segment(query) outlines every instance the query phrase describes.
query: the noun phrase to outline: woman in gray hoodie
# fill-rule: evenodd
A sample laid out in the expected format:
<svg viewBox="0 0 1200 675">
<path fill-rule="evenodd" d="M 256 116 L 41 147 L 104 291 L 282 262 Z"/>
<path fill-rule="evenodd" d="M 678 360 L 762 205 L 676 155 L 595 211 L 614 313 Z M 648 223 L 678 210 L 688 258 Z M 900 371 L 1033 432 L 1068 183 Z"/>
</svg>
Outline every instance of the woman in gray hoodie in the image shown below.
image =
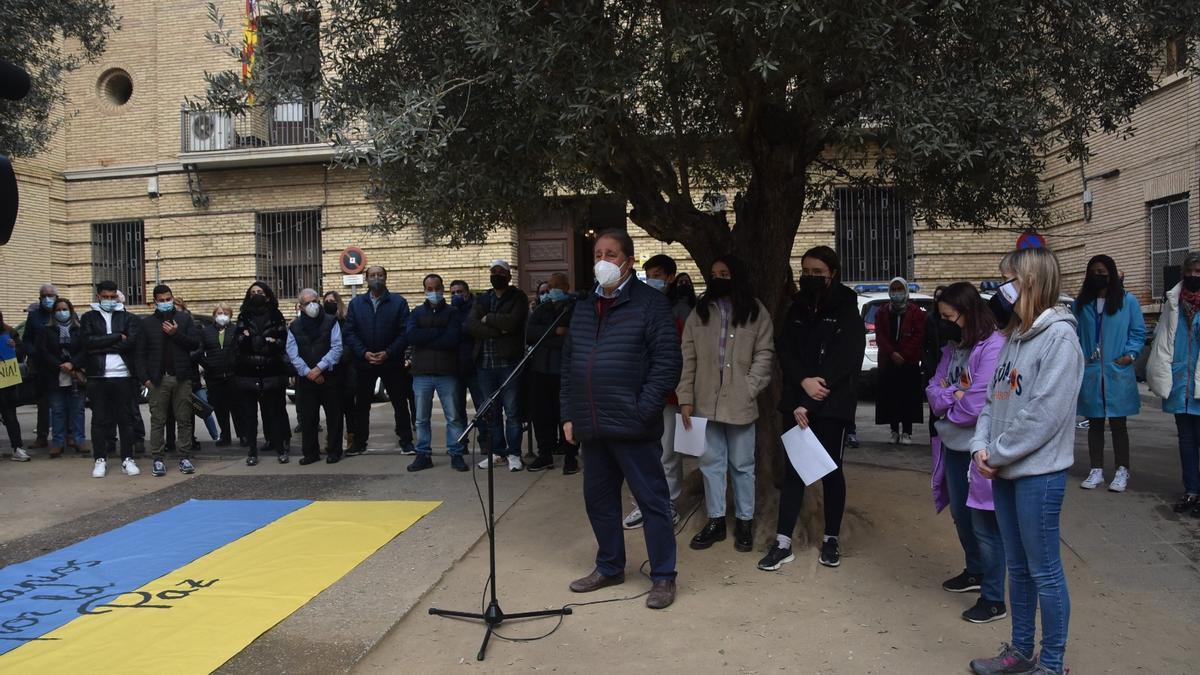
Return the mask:
<svg viewBox="0 0 1200 675">
<path fill-rule="evenodd" d="M 1010 267 L 1015 277 L 999 289 L 1014 305 L 1011 319 L 1004 331 L 1009 339 L 1001 351 L 988 391 L 988 401 L 979 417 L 970 448 L 977 467 L 986 477 L 993 478 L 994 502 L 1009 573 L 1012 640 L 997 657 L 972 660 L 971 670 L 979 675 L 998 673 L 1062 673 L 1071 606 L 1060 554 L 1059 521 L 1069 466 L 1073 464 L 1074 412 L 1084 366 L 1074 315 L 1059 306 L 1060 270 L 1057 258 L 1047 249 L 1024 249 L 1011 254 Z M 1035 616 L 1040 605 L 1043 631 L 1040 656 L 1034 663 Z"/>
</svg>

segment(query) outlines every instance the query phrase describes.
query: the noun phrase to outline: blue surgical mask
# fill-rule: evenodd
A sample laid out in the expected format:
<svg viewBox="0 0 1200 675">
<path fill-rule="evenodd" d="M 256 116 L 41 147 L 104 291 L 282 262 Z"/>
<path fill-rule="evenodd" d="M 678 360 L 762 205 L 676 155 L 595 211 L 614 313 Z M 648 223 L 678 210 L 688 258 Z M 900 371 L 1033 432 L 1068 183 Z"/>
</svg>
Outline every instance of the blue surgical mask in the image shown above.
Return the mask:
<svg viewBox="0 0 1200 675">
<path fill-rule="evenodd" d="M 549 291 L 548 295 L 550 302 L 561 302 L 568 299 L 569 295 L 566 291 L 558 288 L 554 288 Z"/>
<path fill-rule="evenodd" d="M 539 295 L 539 303 L 545 303 L 551 300 L 549 292 L 547 292 Z"/>
<path fill-rule="evenodd" d="M 426 300 L 431 304 L 436 305 L 441 304 L 443 297 L 443 292 L 439 291 L 428 291 L 425 295 Z"/>
<path fill-rule="evenodd" d="M 66 310 L 59 310 L 54 313 L 55 320 L 61 323 L 67 323 L 70 319 L 70 311 Z"/>
<path fill-rule="evenodd" d="M 889 297 L 892 303 L 897 304 L 904 304 L 907 300 L 907 295 L 903 293 L 889 293 Z"/>
<path fill-rule="evenodd" d="M 41 306 L 45 309 L 49 310 L 53 308 L 57 300 L 57 298 L 53 296 L 49 296 L 41 298 Z"/>
<path fill-rule="evenodd" d="M 165 314 L 169 313 L 174 311 L 174 305 L 173 301 L 165 301 L 163 302 L 156 303 L 156 308 L 158 312 Z"/>
<path fill-rule="evenodd" d="M 466 304 L 467 300 L 466 296 L 462 295 L 456 295 L 451 297 L 451 304 L 455 307 L 460 307 Z"/>
<path fill-rule="evenodd" d="M 99 306 L 102 311 L 110 313 L 114 311 L 118 304 L 116 300 L 107 299 L 103 299 L 99 301 Z"/>
<path fill-rule="evenodd" d="M 648 277 L 645 282 L 647 285 L 655 290 L 662 292 L 666 292 L 668 285 L 666 281 L 661 279 Z"/>
</svg>

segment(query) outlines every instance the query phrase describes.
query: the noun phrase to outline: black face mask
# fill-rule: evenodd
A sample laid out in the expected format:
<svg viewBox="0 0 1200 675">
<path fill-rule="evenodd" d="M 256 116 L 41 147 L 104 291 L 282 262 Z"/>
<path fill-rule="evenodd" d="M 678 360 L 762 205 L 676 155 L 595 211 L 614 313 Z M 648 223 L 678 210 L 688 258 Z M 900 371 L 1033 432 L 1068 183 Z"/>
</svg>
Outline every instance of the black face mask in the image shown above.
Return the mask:
<svg viewBox="0 0 1200 675">
<path fill-rule="evenodd" d="M 962 328 L 956 322 L 941 318 L 938 321 L 938 335 L 945 341 L 961 342 L 962 334 Z"/>
<path fill-rule="evenodd" d="M 827 289 L 826 278 L 817 276 L 804 275 L 799 278 L 799 286 L 802 291 L 806 293 L 816 293 Z"/>
<path fill-rule="evenodd" d="M 497 290 L 503 290 L 509 286 L 510 280 L 508 276 L 504 275 L 492 274 L 490 277 L 490 281 L 493 288 Z"/>
<path fill-rule="evenodd" d="M 247 305 L 252 309 L 258 310 L 266 307 L 268 302 L 266 295 L 255 295 L 251 295 L 247 300 Z"/>
<path fill-rule="evenodd" d="M 1200 291 L 1200 277 L 1196 276 L 1185 276 L 1182 280 L 1184 288 L 1191 292 Z"/>
<path fill-rule="evenodd" d="M 1084 285 L 1086 289 L 1094 293 L 1098 292 L 1107 288 L 1109 283 L 1109 278 L 1107 275 L 1091 274 L 1090 273 L 1086 275 Z"/>
<path fill-rule="evenodd" d="M 991 299 L 987 303 L 995 318 L 998 326 L 1002 328 L 1009 324 L 1012 314 L 1012 306 L 1006 301 L 1001 292 L 996 292 Z"/>
<path fill-rule="evenodd" d="M 336 315 L 338 310 L 338 306 L 336 302 L 325 302 L 323 306 L 325 313 L 332 315 Z"/>
<path fill-rule="evenodd" d="M 732 291 L 732 279 L 713 277 L 708 283 L 708 293 L 715 297 L 721 297 L 729 295 Z"/>
</svg>

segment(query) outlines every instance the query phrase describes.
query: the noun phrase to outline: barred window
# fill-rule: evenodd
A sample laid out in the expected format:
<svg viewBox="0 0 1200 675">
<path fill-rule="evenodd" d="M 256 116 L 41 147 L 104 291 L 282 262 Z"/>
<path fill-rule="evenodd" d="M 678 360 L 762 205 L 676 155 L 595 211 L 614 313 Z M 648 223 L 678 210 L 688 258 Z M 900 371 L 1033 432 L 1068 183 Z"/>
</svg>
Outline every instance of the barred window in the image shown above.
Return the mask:
<svg viewBox="0 0 1200 675">
<path fill-rule="evenodd" d="M 256 219 L 256 277 L 270 284 L 279 298 L 295 298 L 305 288 L 321 289 L 321 212 L 318 210 L 258 213 Z"/>
<path fill-rule="evenodd" d="M 144 225 L 142 220 L 92 224 L 92 275 L 94 283 L 109 280 L 114 281 L 126 297 L 126 306 L 133 307 L 145 303 L 144 264 Z"/>
<path fill-rule="evenodd" d="M 1150 273 L 1153 298 L 1161 298 L 1166 290 L 1166 278 L 1170 270 L 1181 264 L 1189 248 L 1188 205 L 1188 197 L 1178 196 L 1147 204 L 1150 233 Z"/>
<path fill-rule="evenodd" d="M 836 244 L 842 267 L 842 281 L 885 281 L 900 275 L 911 280 L 912 262 L 912 219 L 907 205 L 889 188 L 859 188 L 844 187 L 835 189 L 834 206 Z"/>
</svg>

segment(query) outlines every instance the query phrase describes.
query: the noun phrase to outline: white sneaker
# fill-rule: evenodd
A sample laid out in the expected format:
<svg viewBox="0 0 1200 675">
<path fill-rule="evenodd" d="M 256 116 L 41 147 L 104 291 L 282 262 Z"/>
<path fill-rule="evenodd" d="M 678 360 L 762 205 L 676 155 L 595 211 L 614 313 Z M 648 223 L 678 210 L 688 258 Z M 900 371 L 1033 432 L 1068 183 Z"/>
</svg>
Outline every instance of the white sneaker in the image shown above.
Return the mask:
<svg viewBox="0 0 1200 675">
<path fill-rule="evenodd" d="M 101 478 L 105 477 L 107 469 L 106 468 L 106 461 L 103 457 L 95 460 L 94 467 L 92 473 L 92 478 Z"/>
<path fill-rule="evenodd" d="M 1104 485 L 1104 480 L 1103 469 L 1097 468 L 1090 469 L 1090 471 L 1086 479 L 1079 485 L 1084 489 L 1094 489 Z M 1122 484 L 1122 489 L 1124 488 L 1124 484 Z"/>
<path fill-rule="evenodd" d="M 524 466 L 521 457 L 518 455 L 513 455 L 508 458 L 508 469 L 512 472 L 517 472 L 523 470 Z"/>
<path fill-rule="evenodd" d="M 900 441 L 900 432 L 891 432 L 891 444 L 898 444 Z"/>
<path fill-rule="evenodd" d="M 16 461 L 23 462 L 30 461 L 31 458 L 23 448 L 18 447 L 14 448 L 11 457 L 11 461 Z"/>
<path fill-rule="evenodd" d="M 125 475 L 134 476 L 140 474 L 140 470 L 137 466 L 133 457 L 123 459 L 122 464 L 122 470 Z"/>
<path fill-rule="evenodd" d="M 901 433 L 899 439 L 899 445 L 912 445 L 912 439 L 911 434 L 905 433 Z"/>
<path fill-rule="evenodd" d="M 1122 492 L 1126 489 L 1129 477 L 1129 471 L 1124 467 L 1118 467 L 1115 475 L 1109 486 L 1109 491 L 1116 492 Z"/>
<path fill-rule="evenodd" d="M 504 458 L 500 456 L 492 455 L 488 457 L 486 457 L 477 464 L 478 467 L 482 469 L 487 469 L 492 461 L 498 466 L 504 463 Z"/>
<path fill-rule="evenodd" d="M 639 507 L 635 507 L 623 520 L 623 529 L 627 530 L 641 528 L 644 523 L 644 519 Z"/>
</svg>

